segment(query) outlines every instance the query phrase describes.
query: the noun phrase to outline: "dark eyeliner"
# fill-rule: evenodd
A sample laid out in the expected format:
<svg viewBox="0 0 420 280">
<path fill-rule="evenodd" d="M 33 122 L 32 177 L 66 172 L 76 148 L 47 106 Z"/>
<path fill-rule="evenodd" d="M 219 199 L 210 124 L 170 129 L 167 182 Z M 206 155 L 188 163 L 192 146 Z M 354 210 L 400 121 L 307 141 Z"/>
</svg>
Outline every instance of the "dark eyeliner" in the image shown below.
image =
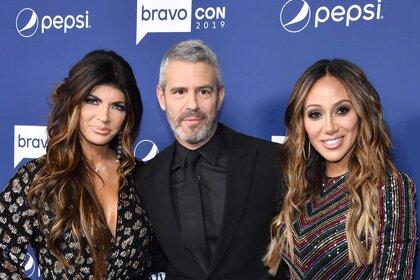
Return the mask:
<svg viewBox="0 0 420 280">
<path fill-rule="evenodd" d="M 89 95 L 86 96 L 84 100 L 86 103 L 91 104 L 92 104 L 98 101 L 98 99 L 94 97 L 95 96 L 89 94 Z"/>
<path fill-rule="evenodd" d="M 348 113 L 351 109 L 349 106 L 346 105 L 342 105 L 338 107 L 336 111 L 338 113 L 342 115 L 344 115 Z"/>
<path fill-rule="evenodd" d="M 313 110 L 307 112 L 307 117 L 313 119 L 318 118 L 320 115 L 321 114 L 317 111 L 311 111 Z"/>
</svg>

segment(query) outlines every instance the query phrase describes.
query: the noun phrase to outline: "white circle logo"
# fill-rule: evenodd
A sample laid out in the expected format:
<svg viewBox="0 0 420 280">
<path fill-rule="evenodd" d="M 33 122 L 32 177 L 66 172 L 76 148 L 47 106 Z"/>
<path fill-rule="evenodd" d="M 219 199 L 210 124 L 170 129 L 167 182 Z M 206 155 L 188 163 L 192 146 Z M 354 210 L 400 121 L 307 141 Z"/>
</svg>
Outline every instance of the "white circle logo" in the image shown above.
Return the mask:
<svg viewBox="0 0 420 280">
<path fill-rule="evenodd" d="M 281 10 L 280 15 L 280 20 L 281 24 L 286 31 L 293 33 L 297 33 L 305 29 L 308 24 L 310 20 L 311 15 L 311 11 L 308 3 L 304 0 L 288 0 L 284 5 Z"/>
<path fill-rule="evenodd" d="M 144 161 L 148 161 L 155 157 L 159 152 L 157 145 L 152 141 L 150 140 L 142 140 L 135 146 L 134 151 L 134 155 L 139 158 L 140 158 Z"/>
<path fill-rule="evenodd" d="M 36 264 L 32 256 L 28 253 L 27 252 L 26 257 L 25 272 L 28 277 L 29 277 L 33 276 L 37 269 Z"/>
<path fill-rule="evenodd" d="M 36 13 L 33 9 L 29 8 L 23 8 L 18 14 L 16 18 L 16 28 L 19 34 L 23 37 L 28 38 L 33 36 L 36 32 L 38 28 L 38 17 Z"/>
</svg>

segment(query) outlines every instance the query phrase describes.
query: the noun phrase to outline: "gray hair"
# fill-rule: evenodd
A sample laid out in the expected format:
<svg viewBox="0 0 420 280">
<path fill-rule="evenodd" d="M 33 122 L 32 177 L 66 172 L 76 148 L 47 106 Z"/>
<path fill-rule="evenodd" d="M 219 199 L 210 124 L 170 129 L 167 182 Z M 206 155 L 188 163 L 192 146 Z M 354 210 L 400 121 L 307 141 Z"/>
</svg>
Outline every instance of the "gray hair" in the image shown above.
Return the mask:
<svg viewBox="0 0 420 280">
<path fill-rule="evenodd" d="M 165 54 L 161 62 L 160 67 L 159 82 L 159 86 L 164 90 L 166 86 L 166 82 L 164 76 L 169 62 L 176 60 L 182 61 L 195 62 L 203 62 L 207 63 L 211 65 L 215 68 L 216 72 L 216 84 L 218 92 L 222 86 L 222 77 L 219 62 L 215 54 L 203 41 L 199 40 L 186 40 L 178 43 L 172 46 Z"/>
</svg>

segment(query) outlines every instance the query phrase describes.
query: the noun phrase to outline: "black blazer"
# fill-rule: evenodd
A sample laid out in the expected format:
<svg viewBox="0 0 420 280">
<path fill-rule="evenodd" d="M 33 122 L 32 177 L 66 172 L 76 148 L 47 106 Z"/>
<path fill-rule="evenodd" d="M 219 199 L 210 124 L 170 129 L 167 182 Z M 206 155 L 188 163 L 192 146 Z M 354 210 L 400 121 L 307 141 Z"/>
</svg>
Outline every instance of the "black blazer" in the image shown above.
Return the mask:
<svg viewBox="0 0 420 280">
<path fill-rule="evenodd" d="M 224 215 L 218 244 L 207 273 L 203 271 L 192 255 L 184 246 L 181 240 L 179 223 L 175 213 L 170 186 L 170 175 L 171 163 L 175 148 L 174 144 L 163 150 L 151 161 L 140 167 L 137 173 L 136 186 L 138 194 L 143 201 L 150 217 L 155 237 L 167 261 L 165 269 L 166 279 L 171 280 L 223 280 L 261 280 L 272 279 L 267 273 L 267 268 L 263 266 L 261 259 L 270 240 L 269 228 L 272 218 L 276 213 L 282 198 L 279 169 L 277 162 L 279 145 L 241 134 L 219 123 L 226 145 L 227 159 L 226 194 Z"/>
</svg>

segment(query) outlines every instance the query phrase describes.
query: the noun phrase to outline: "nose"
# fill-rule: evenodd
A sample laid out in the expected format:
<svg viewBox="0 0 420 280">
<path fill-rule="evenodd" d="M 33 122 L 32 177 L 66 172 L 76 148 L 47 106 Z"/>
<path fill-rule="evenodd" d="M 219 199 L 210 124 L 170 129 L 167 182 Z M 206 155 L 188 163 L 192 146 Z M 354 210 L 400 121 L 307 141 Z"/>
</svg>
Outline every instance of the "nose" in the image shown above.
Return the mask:
<svg viewBox="0 0 420 280">
<path fill-rule="evenodd" d="M 102 107 L 98 110 L 97 115 L 97 119 L 103 123 L 105 123 L 109 122 L 110 118 L 109 113 L 109 108 L 107 108 L 104 106 L 99 106 Z"/>
<path fill-rule="evenodd" d="M 325 119 L 325 132 L 328 134 L 332 134 L 338 131 L 338 126 L 334 117 L 332 116 L 327 116 Z"/>
<path fill-rule="evenodd" d="M 197 110 L 199 106 L 198 105 L 197 97 L 195 92 L 188 92 L 187 94 L 187 98 L 186 109 L 191 110 Z"/>
</svg>

